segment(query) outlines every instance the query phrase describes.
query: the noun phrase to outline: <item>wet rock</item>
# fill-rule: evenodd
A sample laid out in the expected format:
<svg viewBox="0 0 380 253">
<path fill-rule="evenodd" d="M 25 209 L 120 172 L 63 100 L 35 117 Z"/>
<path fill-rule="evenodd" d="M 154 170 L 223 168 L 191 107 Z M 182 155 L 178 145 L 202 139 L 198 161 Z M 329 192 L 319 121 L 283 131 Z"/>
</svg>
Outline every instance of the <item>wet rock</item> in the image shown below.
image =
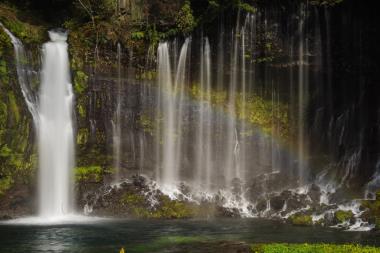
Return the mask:
<svg viewBox="0 0 380 253">
<path fill-rule="evenodd" d="M 133 185 L 139 188 L 143 188 L 146 187 L 146 178 L 140 175 L 135 175 L 132 177 L 133 183 Z"/>
<path fill-rule="evenodd" d="M 13 218 L 9 215 L 5 214 L 6 215 L 0 215 L 0 220 L 3 221 L 7 220 L 11 220 Z"/>
<path fill-rule="evenodd" d="M 238 209 L 236 208 L 232 208 L 218 207 L 217 210 L 217 216 L 220 217 L 226 217 L 233 218 L 240 217 L 240 214 Z"/>
<path fill-rule="evenodd" d="M 283 196 L 279 195 L 280 196 L 275 196 L 270 199 L 270 206 L 272 210 L 277 212 L 282 210 L 284 206 L 286 201 Z"/>
<path fill-rule="evenodd" d="M 256 210 L 259 212 L 264 212 L 267 208 L 267 200 L 265 199 L 261 199 L 257 202 L 256 206 Z"/>
<path fill-rule="evenodd" d="M 309 190 L 308 194 L 313 204 L 315 205 L 319 204 L 320 199 L 321 195 L 321 191 L 319 186 L 315 184 L 312 184 Z"/>
<path fill-rule="evenodd" d="M 293 211 L 298 210 L 302 208 L 306 208 L 307 204 L 306 197 L 308 196 L 304 195 L 293 194 L 287 199 L 286 204 L 287 202 L 287 211 Z"/>
<path fill-rule="evenodd" d="M 238 196 L 241 195 L 242 191 L 243 184 L 241 180 L 238 178 L 234 178 L 232 181 L 232 193 Z"/>
</svg>

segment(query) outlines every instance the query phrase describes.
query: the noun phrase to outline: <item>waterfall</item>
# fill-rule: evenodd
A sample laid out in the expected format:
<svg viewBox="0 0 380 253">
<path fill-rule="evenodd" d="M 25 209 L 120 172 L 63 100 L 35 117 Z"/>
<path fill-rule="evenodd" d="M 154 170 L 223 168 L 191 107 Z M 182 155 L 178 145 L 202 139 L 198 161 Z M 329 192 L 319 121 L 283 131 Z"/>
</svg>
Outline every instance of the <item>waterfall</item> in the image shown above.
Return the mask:
<svg viewBox="0 0 380 253">
<path fill-rule="evenodd" d="M 157 152 L 156 156 L 161 165 L 156 168 L 156 179 L 160 184 L 168 186 L 175 184 L 179 179 L 180 174 L 179 171 L 181 160 L 181 154 L 182 146 L 181 137 L 183 114 L 183 102 L 185 93 L 186 64 L 190 39 L 187 38 L 182 47 L 179 56 L 174 83 L 172 77 L 172 71 L 170 63 L 169 46 L 168 42 L 160 43 L 158 47 L 158 85 L 159 93 L 158 106 L 159 108 L 156 113 L 158 118 L 162 118 L 163 122 L 157 122 L 159 130 L 156 131 L 156 143 L 160 142 L 162 137 L 162 150 Z M 156 148 L 160 149 L 160 145 L 157 143 Z"/>
<path fill-rule="evenodd" d="M 19 84 L 25 101 L 28 109 L 32 116 L 35 127 L 37 128 L 39 123 L 38 108 L 37 109 L 36 99 L 32 91 L 30 86 L 30 82 L 32 78 L 31 73 L 32 72 L 29 68 L 27 64 L 27 56 L 23 45 L 21 41 L 12 34 L 8 29 L 4 27 L 0 21 L 0 28 L 1 26 L 10 38 L 13 45 L 16 62 L 17 75 Z"/>
<path fill-rule="evenodd" d="M 166 183 L 171 183 L 174 178 L 176 173 L 175 168 L 175 145 L 174 132 L 175 128 L 174 115 L 175 114 L 174 107 L 174 100 L 171 94 L 172 90 L 172 84 L 171 69 L 169 55 L 169 50 L 168 43 L 160 43 L 158 50 L 158 86 L 161 90 L 163 95 L 161 99 L 162 109 L 159 113 L 163 118 L 162 135 L 163 148 L 162 149 L 162 157 L 160 157 L 160 161 L 162 161 L 162 169 L 160 168 L 157 180 L 157 182 L 165 184 Z M 156 137 L 160 139 L 160 135 Z"/>
<path fill-rule="evenodd" d="M 63 216 L 73 212 L 73 198 L 72 171 L 74 164 L 74 134 L 72 117 L 73 103 L 74 98 L 70 78 L 69 63 L 66 40 L 68 34 L 58 31 L 48 31 L 51 41 L 44 44 L 43 49 L 43 63 L 41 77 L 39 112 L 40 124 L 38 131 L 39 157 L 39 215 L 48 218 Z"/>
<path fill-rule="evenodd" d="M 73 101 L 74 97 L 71 84 L 66 40 L 67 34 L 60 31 L 49 31 L 50 42 L 45 43 L 43 47 L 43 64 L 41 74 L 41 83 L 38 103 L 30 87 L 31 71 L 27 64 L 27 56 L 22 42 L 0 23 L 0 25 L 9 36 L 14 47 L 18 79 L 21 90 L 28 108 L 32 116 L 37 132 L 39 156 L 39 187 L 38 191 L 39 207 L 39 216 L 46 218 L 54 218 L 68 214 L 73 212 L 73 199 L 72 170 L 74 166 L 74 134 L 72 118 Z"/>
<path fill-rule="evenodd" d="M 298 162 L 299 184 L 301 185 L 305 183 L 307 177 L 306 172 L 307 167 L 306 158 L 307 150 L 306 152 L 305 135 L 305 110 L 306 102 L 308 91 L 308 81 L 307 64 L 308 48 L 305 29 L 306 23 L 305 21 L 307 16 L 307 5 L 301 4 L 299 16 L 298 30 L 299 34 L 298 59 Z"/>
<path fill-rule="evenodd" d="M 119 42 L 117 45 L 117 50 L 118 72 L 117 90 L 116 101 L 116 106 L 115 119 L 112 123 L 113 141 L 113 145 L 114 167 L 116 171 L 114 180 L 116 181 L 116 182 L 120 180 L 120 174 L 121 152 L 121 102 L 122 104 L 121 97 L 121 46 Z"/>
<path fill-rule="evenodd" d="M 208 38 L 206 37 L 201 44 L 200 84 L 200 88 L 202 96 L 200 104 L 197 126 L 197 143 L 195 160 L 197 171 L 196 183 L 200 183 L 205 189 L 210 189 L 211 185 L 211 179 L 213 168 L 211 135 L 212 119 L 211 96 L 211 52 Z"/>
</svg>

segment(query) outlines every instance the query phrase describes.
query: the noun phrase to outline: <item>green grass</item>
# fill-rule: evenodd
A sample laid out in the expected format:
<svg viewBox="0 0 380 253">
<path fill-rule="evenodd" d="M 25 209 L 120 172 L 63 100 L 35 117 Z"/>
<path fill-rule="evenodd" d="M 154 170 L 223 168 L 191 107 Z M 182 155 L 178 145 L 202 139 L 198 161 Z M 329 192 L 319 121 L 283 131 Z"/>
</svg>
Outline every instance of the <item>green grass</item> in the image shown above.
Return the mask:
<svg viewBox="0 0 380 253">
<path fill-rule="evenodd" d="M 360 253 L 380 253 L 380 248 L 350 244 L 339 245 L 329 244 L 290 244 L 274 243 L 272 244 L 254 244 L 250 247 L 254 253 Z"/>
<path fill-rule="evenodd" d="M 173 245 L 186 244 L 194 243 L 206 240 L 207 239 L 206 237 L 196 236 L 169 236 L 165 237 L 162 237 L 157 239 L 150 243 L 144 244 L 139 245 L 130 249 L 130 251 L 135 252 L 141 253 L 146 252 L 162 252 L 162 250 Z"/>
</svg>

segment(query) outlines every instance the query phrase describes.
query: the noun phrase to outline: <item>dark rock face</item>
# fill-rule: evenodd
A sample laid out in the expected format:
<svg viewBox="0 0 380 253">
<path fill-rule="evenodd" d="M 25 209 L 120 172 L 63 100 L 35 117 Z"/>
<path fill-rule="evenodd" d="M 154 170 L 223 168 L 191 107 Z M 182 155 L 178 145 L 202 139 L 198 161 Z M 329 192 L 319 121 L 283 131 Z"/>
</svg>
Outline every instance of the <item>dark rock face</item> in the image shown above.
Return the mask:
<svg viewBox="0 0 380 253">
<path fill-rule="evenodd" d="M 271 198 L 270 202 L 270 206 L 274 211 L 278 211 L 282 210 L 286 202 L 286 200 L 280 195 L 281 196 L 276 196 L 272 198 Z"/>
<path fill-rule="evenodd" d="M 6 195 L 0 197 L 0 220 L 4 220 L 16 218 L 24 216 L 30 215 L 36 212 L 35 204 L 36 202 L 34 197 L 33 190 L 29 189 L 27 185 L 21 185 L 14 187 L 8 191 Z"/>
</svg>

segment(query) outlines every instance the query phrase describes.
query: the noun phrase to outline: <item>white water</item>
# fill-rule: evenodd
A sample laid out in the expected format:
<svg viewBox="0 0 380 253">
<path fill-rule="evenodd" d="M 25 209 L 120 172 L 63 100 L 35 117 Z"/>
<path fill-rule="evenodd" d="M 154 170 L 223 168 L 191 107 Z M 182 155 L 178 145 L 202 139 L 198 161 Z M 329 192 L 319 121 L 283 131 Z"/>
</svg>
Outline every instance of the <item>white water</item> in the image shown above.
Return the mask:
<svg viewBox="0 0 380 253">
<path fill-rule="evenodd" d="M 0 28 L 1 26 L 10 38 L 14 48 L 14 52 L 15 56 L 18 80 L 24 99 L 29 110 L 31 114 L 36 128 L 38 127 L 39 119 L 38 113 L 38 109 L 36 105 L 36 99 L 30 87 L 29 82 L 31 78 L 31 70 L 28 69 L 27 60 L 27 56 L 23 45 L 21 41 L 12 34 L 8 29 L 4 27 L 0 21 Z"/>
<path fill-rule="evenodd" d="M 308 78 L 306 57 L 308 54 L 308 46 L 305 31 L 306 16 L 307 6 L 301 3 L 298 29 L 299 35 L 298 58 L 298 170 L 299 184 L 300 186 L 306 183 L 307 173 L 307 164 L 306 160 L 307 152 L 307 147 L 305 141 L 305 111 L 304 113 L 308 91 Z"/>
<path fill-rule="evenodd" d="M 74 165 L 74 134 L 72 118 L 73 104 L 73 100 L 74 96 L 72 90 L 66 39 L 68 38 L 66 33 L 50 31 L 49 34 L 51 41 L 44 44 L 43 49 L 43 64 L 41 74 L 41 83 L 38 102 L 32 91 L 29 82 L 31 78 L 27 63 L 27 56 L 22 42 L 0 23 L 0 25 L 10 37 L 15 50 L 16 64 L 19 84 L 26 103 L 29 110 L 32 115 L 37 134 L 39 155 L 38 212 L 39 217 L 32 217 L 10 221 L 10 223 L 53 223 L 67 222 L 70 220 L 77 220 L 78 216 L 73 215 L 74 211 L 73 206 L 73 197 L 72 172 Z"/>
<path fill-rule="evenodd" d="M 200 105 L 197 125 L 197 138 L 195 159 L 197 171 L 196 183 L 200 184 L 205 189 L 210 189 L 211 185 L 211 178 L 213 169 L 212 156 L 211 129 L 212 123 L 211 92 L 211 72 L 210 45 L 207 36 L 201 44 L 201 53 L 200 76 L 200 88 L 202 92 L 202 100 L 200 101 Z"/>
<path fill-rule="evenodd" d="M 51 41 L 43 44 L 43 63 L 41 77 L 39 112 L 40 124 L 38 131 L 39 163 L 39 216 L 51 220 L 60 219 L 64 216 L 73 213 L 73 182 L 72 178 L 74 163 L 74 134 L 72 118 L 73 104 L 73 95 L 69 67 L 69 62 L 66 42 L 67 34 L 59 32 L 50 31 L 49 34 Z"/>
<path fill-rule="evenodd" d="M 114 117 L 115 119 L 110 123 L 112 123 L 113 141 L 113 151 L 114 163 L 114 167 L 116 171 L 115 174 L 114 179 L 116 182 L 120 180 L 120 174 L 121 152 L 121 102 L 122 104 L 121 98 L 122 100 L 121 93 L 121 46 L 118 42 L 117 49 L 118 71 L 117 93 L 116 98 L 116 111 Z"/>
<path fill-rule="evenodd" d="M 157 157 L 158 161 L 161 161 L 161 165 L 156 170 L 156 180 L 163 186 L 170 187 L 178 182 L 179 178 L 179 174 L 181 150 L 182 151 L 180 133 L 182 128 L 183 110 L 183 103 L 185 88 L 186 67 L 189 43 L 191 39 L 187 38 L 182 46 L 178 61 L 175 78 L 173 83 L 172 77 L 172 73 L 169 54 L 169 46 L 167 42 L 159 44 L 158 51 L 158 75 L 159 101 L 157 116 L 161 119 L 162 117 L 163 122 L 157 121 L 159 131 L 157 132 L 157 136 L 162 136 L 162 140 L 158 137 L 156 141 L 162 144 L 163 147 L 161 151 L 157 151 Z M 160 145 L 156 144 L 157 148 L 160 149 Z"/>
</svg>

